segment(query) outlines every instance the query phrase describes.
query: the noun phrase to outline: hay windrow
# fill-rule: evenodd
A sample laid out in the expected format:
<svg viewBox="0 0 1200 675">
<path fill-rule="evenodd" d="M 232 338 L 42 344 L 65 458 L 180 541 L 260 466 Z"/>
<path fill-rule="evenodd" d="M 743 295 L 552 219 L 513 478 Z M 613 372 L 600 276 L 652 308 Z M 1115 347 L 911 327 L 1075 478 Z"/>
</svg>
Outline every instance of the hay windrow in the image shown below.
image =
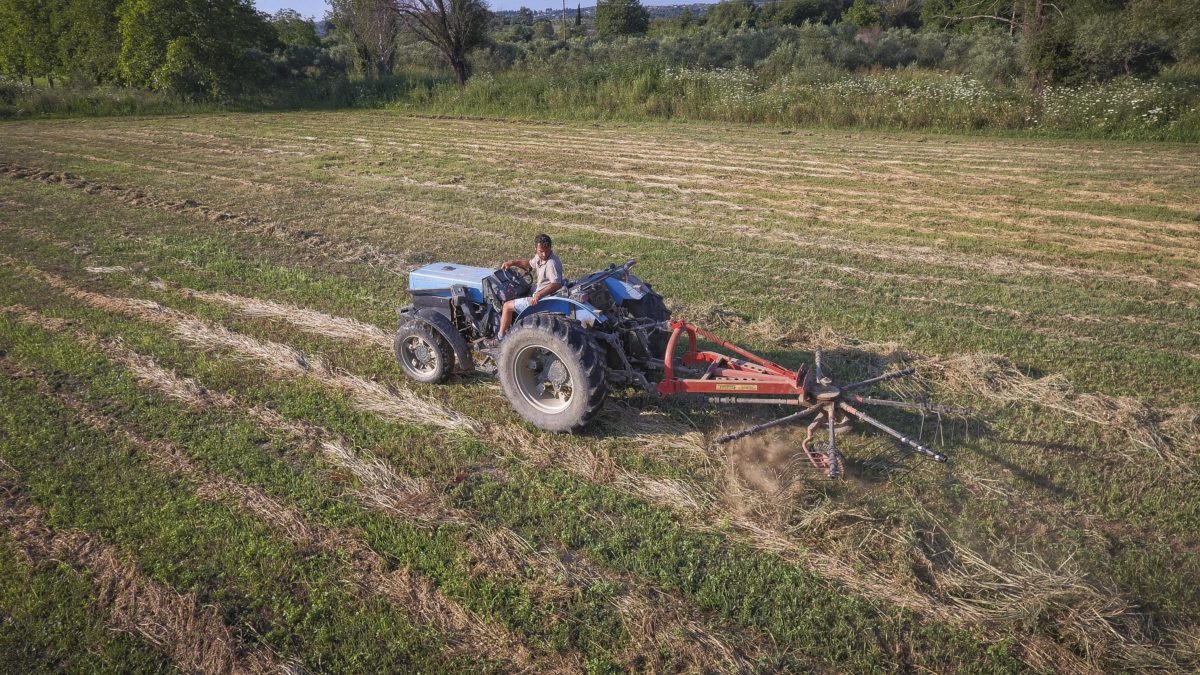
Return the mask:
<svg viewBox="0 0 1200 675">
<path fill-rule="evenodd" d="M 226 674 L 292 672 L 297 665 L 281 662 L 266 650 L 253 650 L 238 639 L 223 621 L 220 608 L 210 604 L 201 607 L 195 594 L 181 594 L 147 578 L 114 547 L 85 532 L 77 530 L 55 531 L 49 526 L 41 509 L 32 503 L 21 485 L 9 475 L 0 475 L 0 524 L 33 562 L 62 561 L 91 578 L 99 588 L 99 605 L 108 611 L 107 623 L 115 630 L 136 635 L 162 648 L 182 671 Z M 13 473 L 10 466 L 4 473 Z"/>
<path fill-rule="evenodd" d="M 475 422 L 458 413 L 405 389 L 390 388 L 351 374 L 334 373 L 319 357 L 309 356 L 289 346 L 267 341 L 260 341 L 199 319 L 149 300 L 110 296 L 81 289 L 55 275 L 38 270 L 33 271 L 52 287 L 75 299 L 102 310 L 124 314 L 170 327 L 181 339 L 201 347 L 230 350 L 239 358 L 258 362 L 273 371 L 290 376 L 309 376 L 337 387 L 349 395 L 363 409 L 402 422 L 426 424 L 452 431 L 472 431 Z"/>
<path fill-rule="evenodd" d="M 691 310 L 698 316 L 710 319 L 722 328 L 739 330 L 755 339 L 809 351 L 821 346 L 835 368 L 847 362 L 876 374 L 907 366 L 918 367 L 917 381 L 892 383 L 897 388 L 911 387 L 918 398 L 927 394 L 929 386 L 942 395 L 962 394 L 1003 405 L 1032 405 L 1124 435 L 1134 446 L 1121 456 L 1128 461 L 1143 461 L 1137 451 L 1147 452 L 1183 473 L 1193 474 L 1200 455 L 1200 412 L 1187 405 L 1163 409 L 1133 398 L 1099 393 L 1081 393 L 1060 373 L 1031 378 L 1007 357 L 976 353 L 937 358 L 911 353 L 896 342 L 865 342 L 825 329 L 809 332 L 798 329 L 788 332 L 775 332 L 776 325 L 771 318 L 752 322 L 715 305 Z"/>
<path fill-rule="evenodd" d="M 288 304 L 253 298 L 247 298 L 223 292 L 207 292 L 184 288 L 179 291 L 186 296 L 227 305 L 240 311 L 248 317 L 284 320 L 304 331 L 331 338 L 355 341 L 388 349 L 392 348 L 392 337 L 376 326 L 348 318 L 334 316 Z"/>
</svg>

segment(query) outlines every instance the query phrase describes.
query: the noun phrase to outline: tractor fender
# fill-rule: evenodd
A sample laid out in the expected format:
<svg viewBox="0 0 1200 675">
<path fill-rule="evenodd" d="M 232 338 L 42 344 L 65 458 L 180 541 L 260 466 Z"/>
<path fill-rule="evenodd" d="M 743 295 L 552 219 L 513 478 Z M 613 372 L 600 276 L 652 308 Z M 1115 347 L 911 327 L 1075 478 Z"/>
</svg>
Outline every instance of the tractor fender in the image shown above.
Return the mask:
<svg viewBox="0 0 1200 675">
<path fill-rule="evenodd" d="M 445 339 L 453 350 L 458 371 L 462 373 L 469 373 L 474 371 L 474 363 L 467 344 L 465 340 L 446 317 L 432 308 L 420 308 L 407 315 L 424 321 L 433 327 L 435 331 Z"/>
<path fill-rule="evenodd" d="M 602 323 L 606 320 L 602 312 L 586 304 L 565 297 L 550 297 L 541 300 L 522 311 L 515 319 L 514 323 L 534 314 L 545 313 L 551 313 L 563 315 L 578 321 L 587 328 L 596 323 Z"/>
</svg>

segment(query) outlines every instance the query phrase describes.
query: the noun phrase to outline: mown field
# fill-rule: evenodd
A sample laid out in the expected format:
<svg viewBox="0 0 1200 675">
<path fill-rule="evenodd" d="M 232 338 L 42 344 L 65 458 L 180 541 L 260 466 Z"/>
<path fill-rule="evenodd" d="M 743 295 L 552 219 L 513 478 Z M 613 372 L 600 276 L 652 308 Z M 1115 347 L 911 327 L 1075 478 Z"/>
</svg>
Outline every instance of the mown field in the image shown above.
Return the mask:
<svg viewBox="0 0 1200 675">
<path fill-rule="evenodd" d="M 1193 671 L 1200 667 L 1200 386 L 1200 153 L 1194 145 L 1022 140 L 685 125 L 577 125 L 405 117 L 381 111 L 53 121 L 0 126 L 0 670 L 455 671 Z M 443 259 L 482 266 L 526 254 L 541 231 L 552 235 L 570 277 L 631 257 L 677 313 L 790 367 L 810 360 L 819 345 L 843 382 L 912 365 L 920 378 L 890 390 L 970 408 L 961 419 L 882 414 L 951 456 L 946 466 L 902 456 L 889 441 L 863 429 L 845 438 L 849 477 L 828 482 L 794 463 L 800 429 L 718 447 L 714 437 L 772 413 L 618 393 L 594 426 L 579 436 L 548 435 L 519 422 L 491 379 L 473 378 L 431 388 L 404 381 L 390 354 L 390 335 L 411 268 Z"/>
</svg>

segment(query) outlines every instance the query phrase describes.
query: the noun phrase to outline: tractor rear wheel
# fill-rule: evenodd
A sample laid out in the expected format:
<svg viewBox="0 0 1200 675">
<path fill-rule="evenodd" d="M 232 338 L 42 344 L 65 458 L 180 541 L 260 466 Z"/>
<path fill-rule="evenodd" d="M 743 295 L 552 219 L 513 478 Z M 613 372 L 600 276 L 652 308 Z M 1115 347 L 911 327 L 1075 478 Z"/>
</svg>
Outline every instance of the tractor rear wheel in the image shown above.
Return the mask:
<svg viewBox="0 0 1200 675">
<path fill-rule="evenodd" d="M 439 383 L 445 380 L 450 373 L 455 362 L 455 356 L 451 345 L 431 326 L 423 320 L 416 318 L 411 318 L 400 322 L 394 341 L 394 352 L 398 362 L 405 374 L 415 381 L 428 384 Z"/>
<path fill-rule="evenodd" d="M 539 313 L 525 319 L 512 328 L 501 344 L 498 366 L 498 374 L 505 395 L 516 412 L 527 421 L 543 430 L 557 432 L 571 432 L 583 426 L 597 414 L 603 405 L 608 389 L 601 355 L 593 337 L 578 323 L 559 315 Z"/>
</svg>

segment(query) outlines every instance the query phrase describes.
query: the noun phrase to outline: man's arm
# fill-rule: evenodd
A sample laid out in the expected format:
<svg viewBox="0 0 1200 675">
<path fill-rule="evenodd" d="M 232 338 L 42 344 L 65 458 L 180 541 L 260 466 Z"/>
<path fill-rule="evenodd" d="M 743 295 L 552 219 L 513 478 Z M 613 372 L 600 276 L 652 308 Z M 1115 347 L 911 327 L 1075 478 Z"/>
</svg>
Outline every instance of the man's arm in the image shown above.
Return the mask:
<svg viewBox="0 0 1200 675">
<path fill-rule="evenodd" d="M 531 299 L 531 304 L 536 304 L 540 299 L 556 292 L 562 288 L 562 284 L 557 282 L 553 282 L 548 284 L 540 290 L 534 293 Z"/>
<path fill-rule="evenodd" d="M 526 270 L 532 270 L 528 260 L 520 259 L 504 261 L 500 266 L 503 271 L 513 266 L 519 267 Z"/>
</svg>

